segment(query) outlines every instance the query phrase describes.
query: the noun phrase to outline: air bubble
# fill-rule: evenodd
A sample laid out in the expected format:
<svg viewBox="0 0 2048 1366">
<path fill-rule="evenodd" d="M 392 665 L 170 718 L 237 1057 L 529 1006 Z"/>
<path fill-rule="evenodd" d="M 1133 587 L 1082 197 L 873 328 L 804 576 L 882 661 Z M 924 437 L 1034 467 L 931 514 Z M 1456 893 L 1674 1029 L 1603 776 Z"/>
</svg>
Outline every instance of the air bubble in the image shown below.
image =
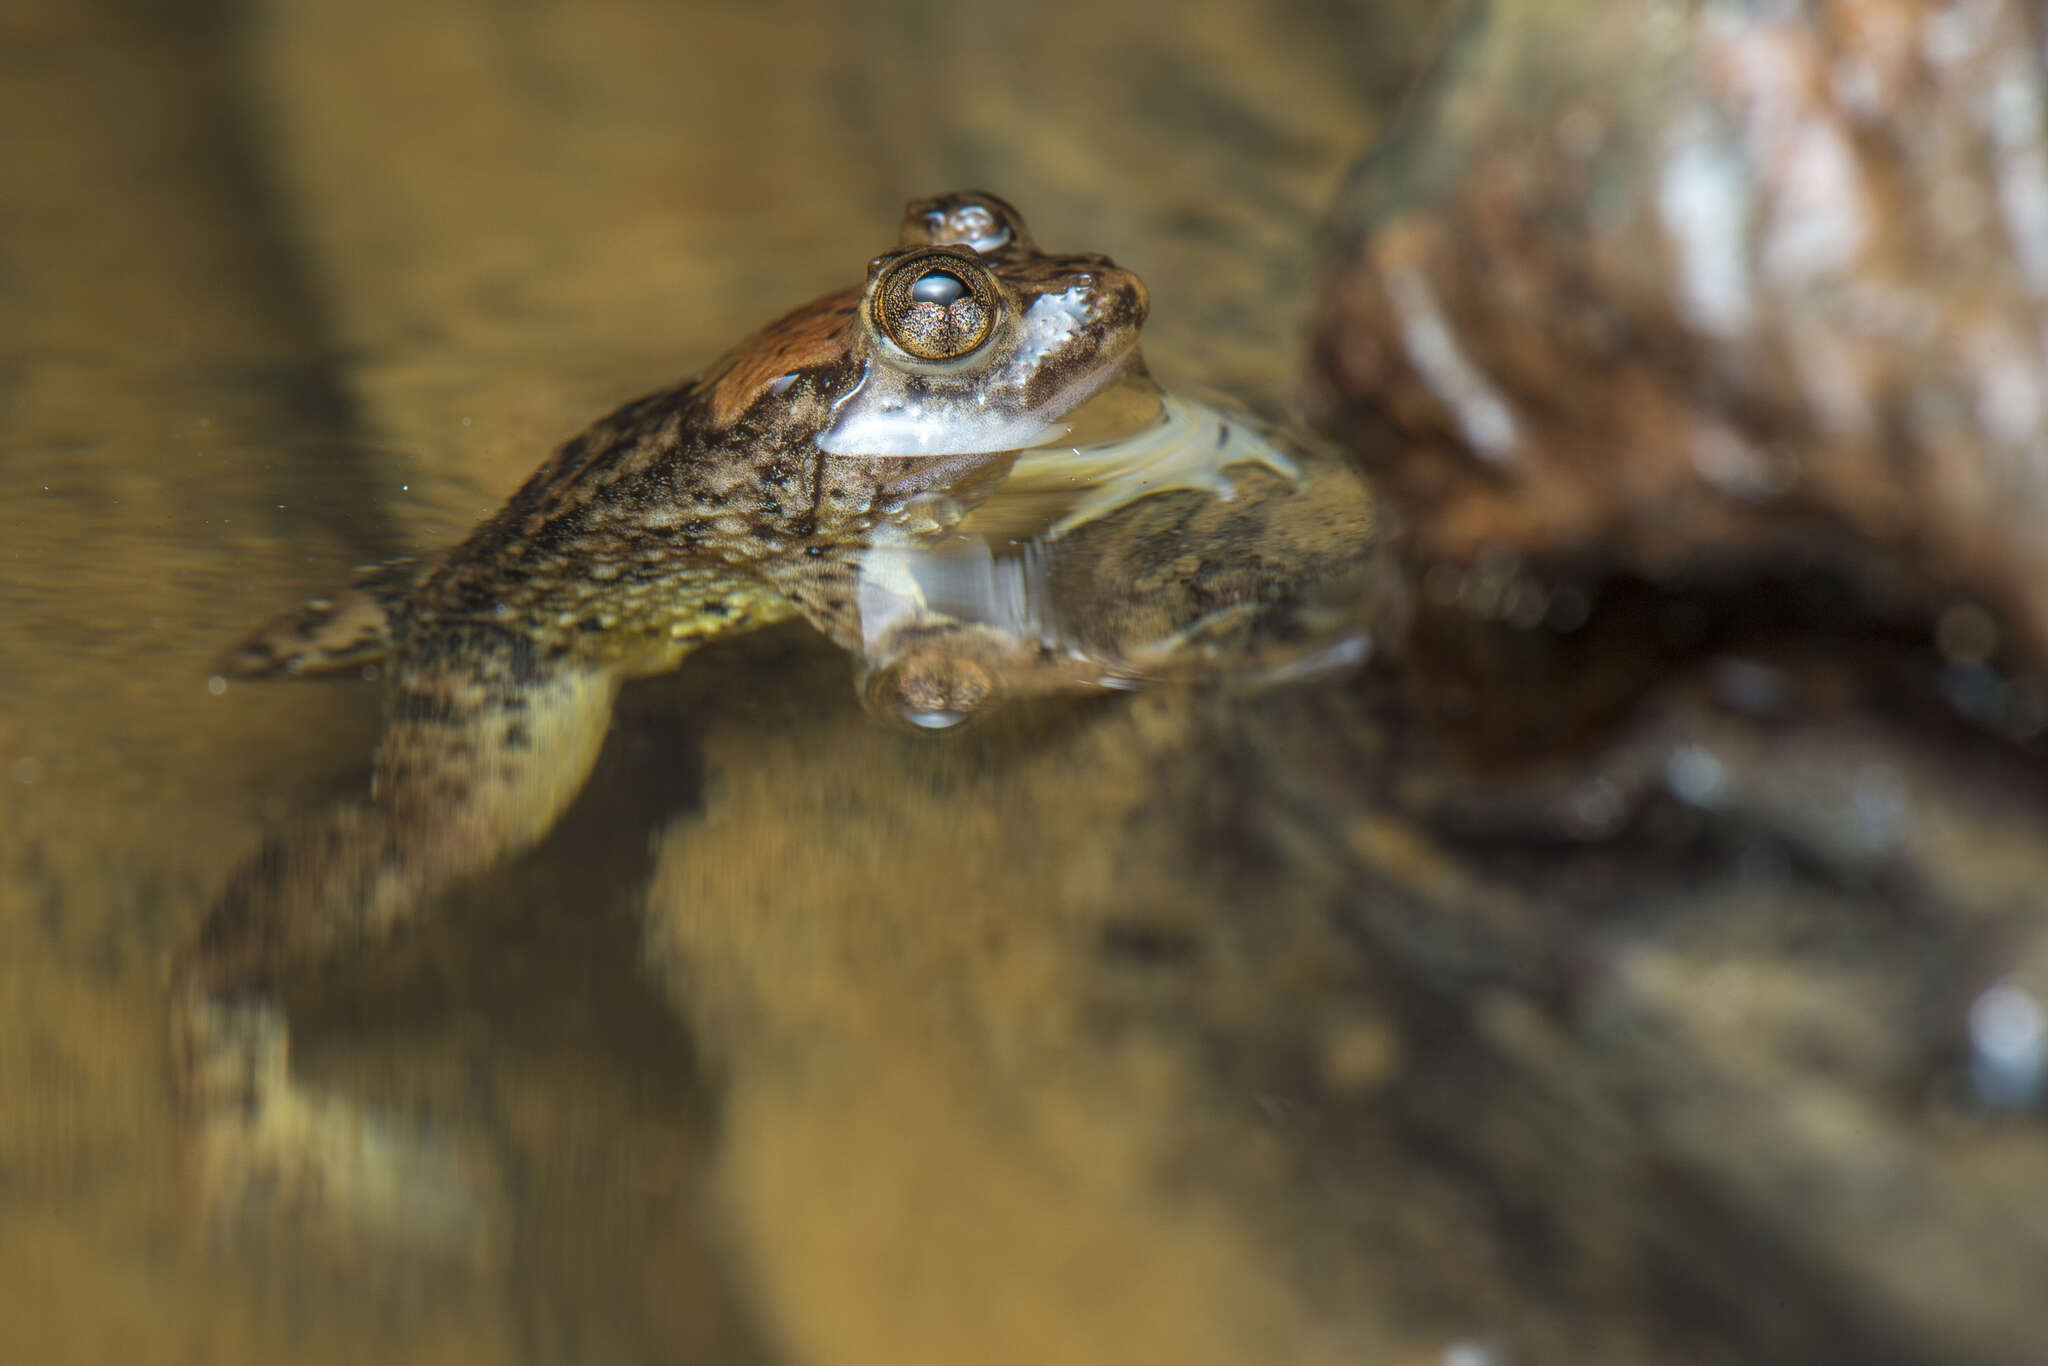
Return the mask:
<svg viewBox="0 0 2048 1366">
<path fill-rule="evenodd" d="M 2011 1112 L 2031 1109 L 2039 1105 L 2048 1082 L 2048 1015 L 2035 995 L 2013 984 L 2005 983 L 1986 988 L 1970 1004 L 1967 1024 L 1970 1046 L 1970 1080 L 1977 1100 L 1989 1109 Z"/>
<path fill-rule="evenodd" d="M 1726 784 L 1726 771 L 1720 760 L 1699 745 L 1685 745 L 1673 752 L 1666 764 L 1665 774 L 1667 786 L 1680 799 L 1696 807 L 1711 807 L 1720 800 Z"/>
</svg>

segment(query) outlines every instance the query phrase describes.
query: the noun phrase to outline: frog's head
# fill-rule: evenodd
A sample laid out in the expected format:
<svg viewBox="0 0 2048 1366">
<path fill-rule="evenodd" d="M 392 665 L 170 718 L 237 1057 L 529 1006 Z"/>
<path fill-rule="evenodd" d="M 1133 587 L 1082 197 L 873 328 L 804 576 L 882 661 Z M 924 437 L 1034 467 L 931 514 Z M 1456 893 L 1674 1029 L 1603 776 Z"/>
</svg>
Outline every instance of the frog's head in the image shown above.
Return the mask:
<svg viewBox="0 0 2048 1366">
<path fill-rule="evenodd" d="M 1069 411 L 1140 364 L 1138 341 L 1149 303 L 1138 276 L 1095 254 L 1050 254 L 1037 251 L 1019 214 L 1001 198 L 981 192 L 958 192 L 910 204 L 900 247 L 872 260 L 864 287 L 819 300 L 766 328 L 706 378 L 717 425 L 777 426 L 785 439 L 801 434 L 830 456 L 919 457 L 985 454 L 1022 449 L 1048 439 Z"/>
<path fill-rule="evenodd" d="M 857 314 L 862 371 L 856 383 L 839 397 L 817 447 L 833 455 L 914 457 L 1016 450 L 1044 441 L 1068 412 L 1137 364 L 1139 334 L 1148 309 L 1146 292 L 1138 277 L 1099 254 L 1048 254 L 1037 251 L 1019 214 L 1002 199 L 982 192 L 959 192 L 909 205 L 901 247 L 873 260 Z"/>
</svg>

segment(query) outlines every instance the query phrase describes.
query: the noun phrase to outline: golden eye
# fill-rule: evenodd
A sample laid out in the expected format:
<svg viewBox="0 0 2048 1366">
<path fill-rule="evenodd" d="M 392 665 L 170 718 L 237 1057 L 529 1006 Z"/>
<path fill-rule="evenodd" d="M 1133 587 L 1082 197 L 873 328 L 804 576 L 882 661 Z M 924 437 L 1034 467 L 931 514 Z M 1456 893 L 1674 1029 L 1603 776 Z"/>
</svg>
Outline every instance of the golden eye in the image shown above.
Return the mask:
<svg viewBox="0 0 2048 1366">
<path fill-rule="evenodd" d="M 994 284 L 980 264 L 947 251 L 917 254 L 893 267 L 873 295 L 872 312 L 875 325 L 911 356 L 931 362 L 962 358 L 982 345 L 992 333 L 998 302 Z"/>
</svg>

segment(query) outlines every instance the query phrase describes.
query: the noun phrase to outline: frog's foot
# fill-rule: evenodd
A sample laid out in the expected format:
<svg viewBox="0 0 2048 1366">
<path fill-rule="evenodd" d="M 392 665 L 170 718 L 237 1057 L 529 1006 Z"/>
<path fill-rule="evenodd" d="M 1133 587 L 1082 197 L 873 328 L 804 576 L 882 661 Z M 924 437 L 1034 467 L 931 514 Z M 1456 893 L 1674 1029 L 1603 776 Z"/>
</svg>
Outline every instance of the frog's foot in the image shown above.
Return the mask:
<svg viewBox="0 0 2048 1366">
<path fill-rule="evenodd" d="M 1026 452 L 1015 467 L 1005 491 L 1023 492 L 1062 484 L 1081 491 L 1074 503 L 1042 533 L 1047 541 L 1056 540 L 1089 523 L 1114 514 L 1139 499 L 1179 490 L 1203 491 L 1224 502 L 1237 498 L 1240 484 L 1227 470 L 1257 466 L 1292 485 L 1302 481 L 1301 466 L 1280 435 L 1248 414 L 1165 393 L 1157 419 L 1138 432 L 1090 445 L 1041 448 Z"/>
<path fill-rule="evenodd" d="M 291 1078 L 286 1023 L 268 986 L 276 976 L 365 950 L 422 914 L 448 885 L 529 846 L 545 833 L 586 775 L 606 729 L 615 682 L 607 673 L 568 666 L 549 668 L 514 637 L 479 628 L 413 643 L 424 662 L 399 659 L 391 670 L 393 717 L 379 752 L 375 803 L 339 806 L 279 833 L 232 876 L 178 972 L 171 1031 L 190 1140 L 194 1191 L 209 1226 L 280 1214 L 362 1238 L 413 1244 L 456 1255 L 478 1255 L 493 1246 L 499 1184 L 486 1149 L 301 1086 Z"/>
<path fill-rule="evenodd" d="M 291 611 L 269 621 L 226 653 L 215 666 L 220 674 L 239 677 L 316 676 L 359 670 L 384 658 L 391 647 L 391 615 L 431 565 L 408 556 L 357 568 L 349 587 L 331 596 L 311 599 Z"/>
<path fill-rule="evenodd" d="M 428 1122 L 380 1114 L 290 1079 L 286 1027 L 281 1013 L 265 999 L 191 996 L 182 1003 L 176 1027 L 186 1123 L 186 1176 L 196 1224 L 217 1235 L 288 1224 L 345 1244 L 400 1246 L 471 1263 L 485 1261 L 503 1246 L 498 1176 L 480 1145 L 457 1142 Z"/>
</svg>

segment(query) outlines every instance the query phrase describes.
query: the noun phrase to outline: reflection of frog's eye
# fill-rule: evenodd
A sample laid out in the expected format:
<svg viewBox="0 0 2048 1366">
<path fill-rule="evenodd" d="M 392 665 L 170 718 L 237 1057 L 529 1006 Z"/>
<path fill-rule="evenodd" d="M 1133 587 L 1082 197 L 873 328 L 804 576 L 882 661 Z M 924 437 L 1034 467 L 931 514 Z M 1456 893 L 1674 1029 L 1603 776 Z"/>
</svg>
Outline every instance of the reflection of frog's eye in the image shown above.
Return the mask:
<svg viewBox="0 0 2048 1366">
<path fill-rule="evenodd" d="M 894 266 L 873 295 L 872 309 L 875 325 L 912 357 L 929 361 L 960 359 L 982 345 L 992 332 L 997 307 L 994 285 L 980 266 L 959 255 L 938 252 L 912 257 Z"/>
<path fill-rule="evenodd" d="M 1011 243 L 1013 232 L 988 206 L 969 202 L 946 210 L 932 210 L 923 215 L 926 234 L 933 243 L 960 243 L 986 255 Z"/>
</svg>

